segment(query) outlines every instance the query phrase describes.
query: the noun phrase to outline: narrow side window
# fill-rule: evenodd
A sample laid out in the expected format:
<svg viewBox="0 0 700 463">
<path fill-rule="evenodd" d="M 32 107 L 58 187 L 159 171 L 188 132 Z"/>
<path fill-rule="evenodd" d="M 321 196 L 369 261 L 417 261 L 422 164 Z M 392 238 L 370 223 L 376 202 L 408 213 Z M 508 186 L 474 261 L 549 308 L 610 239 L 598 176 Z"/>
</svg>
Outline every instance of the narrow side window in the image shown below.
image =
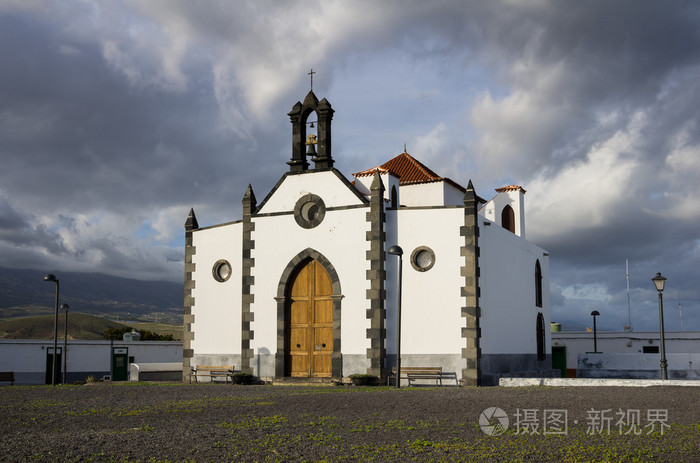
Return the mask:
<svg viewBox="0 0 700 463">
<path fill-rule="evenodd" d="M 535 269 L 535 303 L 536 307 L 542 307 L 542 273 L 540 263 L 537 259 Z"/>
<path fill-rule="evenodd" d="M 536 334 L 537 338 L 537 357 L 538 361 L 546 360 L 545 341 L 545 335 L 544 318 L 542 313 L 538 313 L 537 318 Z"/>
<path fill-rule="evenodd" d="M 502 227 L 508 230 L 513 233 L 515 233 L 515 216 L 514 211 L 510 205 L 506 205 L 503 209 L 501 215 L 501 221 Z"/>
</svg>

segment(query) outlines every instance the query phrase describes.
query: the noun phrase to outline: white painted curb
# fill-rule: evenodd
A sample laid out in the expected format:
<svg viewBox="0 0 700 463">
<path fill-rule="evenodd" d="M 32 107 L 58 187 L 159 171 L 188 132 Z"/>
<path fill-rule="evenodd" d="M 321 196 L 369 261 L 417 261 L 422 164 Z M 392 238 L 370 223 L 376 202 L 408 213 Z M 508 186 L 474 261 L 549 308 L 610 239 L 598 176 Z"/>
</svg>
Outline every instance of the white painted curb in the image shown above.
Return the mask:
<svg viewBox="0 0 700 463">
<path fill-rule="evenodd" d="M 587 387 L 602 386 L 644 387 L 657 386 L 693 386 L 700 387 L 700 380 L 650 380 L 636 379 L 582 378 L 499 378 L 499 386 L 508 387 L 539 386 L 564 386 L 568 387 L 583 386 Z"/>
</svg>

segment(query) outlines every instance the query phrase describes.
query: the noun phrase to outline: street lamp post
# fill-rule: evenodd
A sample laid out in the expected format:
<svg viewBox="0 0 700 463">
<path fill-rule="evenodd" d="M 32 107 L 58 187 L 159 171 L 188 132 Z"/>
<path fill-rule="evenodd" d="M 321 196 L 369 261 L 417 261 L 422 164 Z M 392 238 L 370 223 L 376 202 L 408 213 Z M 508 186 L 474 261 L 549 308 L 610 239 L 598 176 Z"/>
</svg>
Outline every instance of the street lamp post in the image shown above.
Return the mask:
<svg viewBox="0 0 700 463">
<path fill-rule="evenodd" d="M 661 275 L 659 271 L 657 274 L 652 280 L 658 292 L 659 298 L 660 335 L 661 357 L 660 365 L 661 369 L 661 380 L 667 380 L 667 363 L 665 353 L 664 323 L 663 312 L 663 304 L 662 293 L 664 289 L 666 278 Z"/>
<path fill-rule="evenodd" d="M 68 314 L 69 304 L 62 304 L 60 309 L 65 309 L 65 324 L 64 341 L 63 354 L 62 352 L 63 360 L 63 384 L 67 384 L 67 367 L 66 369 L 67 363 L 67 344 L 68 322 Z"/>
<path fill-rule="evenodd" d="M 52 377 L 51 382 L 52 386 L 56 386 L 56 377 L 57 367 L 56 363 L 57 349 L 57 341 L 58 319 L 58 313 L 59 305 L 58 307 L 59 295 L 59 281 L 54 274 L 48 274 L 44 276 L 44 281 L 54 282 L 56 285 L 55 303 L 54 338 L 53 348 L 52 369 Z"/>
<path fill-rule="evenodd" d="M 593 317 L 593 324 L 594 344 L 594 353 L 597 353 L 597 334 L 596 317 L 600 315 L 600 313 L 596 310 L 595 310 L 590 313 Z"/>
<path fill-rule="evenodd" d="M 400 353 L 401 339 L 401 307 L 402 297 L 401 299 L 402 291 L 402 259 L 403 251 L 401 247 L 397 245 L 389 247 L 388 253 L 392 255 L 397 255 L 399 258 L 397 284 L 398 289 L 397 300 L 397 314 L 396 325 L 397 329 L 396 352 L 396 384 L 397 388 L 400 388 L 401 369 L 401 357 Z"/>
</svg>

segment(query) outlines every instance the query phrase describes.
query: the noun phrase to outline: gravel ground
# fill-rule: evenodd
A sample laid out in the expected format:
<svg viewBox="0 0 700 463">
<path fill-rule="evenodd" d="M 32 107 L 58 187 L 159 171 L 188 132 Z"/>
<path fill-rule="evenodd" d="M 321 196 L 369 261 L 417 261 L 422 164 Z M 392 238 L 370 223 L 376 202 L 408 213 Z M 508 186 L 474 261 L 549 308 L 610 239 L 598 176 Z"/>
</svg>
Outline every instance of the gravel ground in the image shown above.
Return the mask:
<svg viewBox="0 0 700 463">
<path fill-rule="evenodd" d="M 631 388 L 614 387 L 440 388 L 325 387 L 258 386 L 111 383 L 79 386 L 0 386 L 0 461 L 445 461 L 546 461 L 569 462 L 610 461 L 700 461 L 700 387 L 665 387 Z M 504 414 L 509 419 L 507 428 L 494 426 Z M 494 413 L 493 406 L 502 409 L 505 414 Z"/>
</svg>

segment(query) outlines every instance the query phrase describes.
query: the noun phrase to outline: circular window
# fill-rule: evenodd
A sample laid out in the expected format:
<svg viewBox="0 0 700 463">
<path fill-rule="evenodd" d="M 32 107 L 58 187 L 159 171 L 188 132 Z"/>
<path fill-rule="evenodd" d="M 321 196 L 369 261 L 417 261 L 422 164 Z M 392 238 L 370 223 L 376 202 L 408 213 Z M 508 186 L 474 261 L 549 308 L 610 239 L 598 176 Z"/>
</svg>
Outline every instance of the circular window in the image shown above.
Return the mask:
<svg viewBox="0 0 700 463">
<path fill-rule="evenodd" d="M 321 198 L 313 194 L 306 194 L 297 201 L 294 210 L 294 216 L 297 224 L 304 228 L 310 229 L 319 225 L 325 217 L 325 204 Z"/>
<path fill-rule="evenodd" d="M 423 272 L 430 270 L 433 266 L 435 262 L 435 255 L 433 251 L 428 247 L 422 246 L 415 249 L 412 253 L 410 262 L 414 269 L 418 271 Z"/>
<path fill-rule="evenodd" d="M 220 260 L 215 263 L 213 267 L 212 272 L 214 279 L 220 282 L 224 282 L 228 280 L 231 276 L 232 272 L 231 266 L 229 262 L 225 260 Z"/>
<path fill-rule="evenodd" d="M 302 218 L 307 221 L 312 221 L 316 219 L 319 213 L 319 208 L 317 204 L 313 202 L 307 202 L 303 204 L 300 212 Z"/>
</svg>

